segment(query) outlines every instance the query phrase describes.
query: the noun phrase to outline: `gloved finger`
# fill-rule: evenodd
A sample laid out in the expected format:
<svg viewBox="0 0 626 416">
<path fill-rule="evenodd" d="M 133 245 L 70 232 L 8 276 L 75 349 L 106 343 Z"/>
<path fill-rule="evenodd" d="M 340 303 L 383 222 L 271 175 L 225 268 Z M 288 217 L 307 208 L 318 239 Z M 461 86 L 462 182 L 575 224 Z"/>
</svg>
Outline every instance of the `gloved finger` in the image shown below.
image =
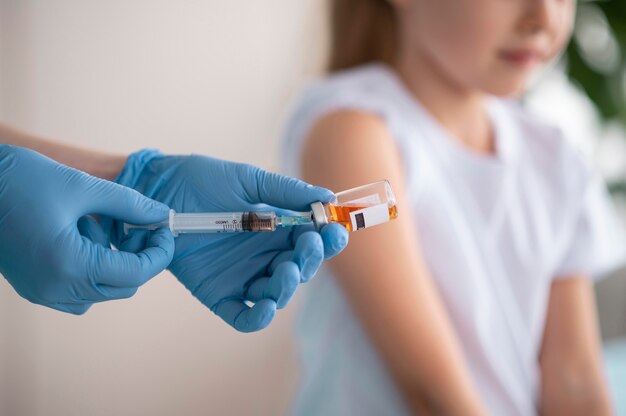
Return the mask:
<svg viewBox="0 0 626 416">
<path fill-rule="evenodd" d="M 137 253 L 132 253 L 107 249 L 97 246 L 95 258 L 85 260 L 96 262 L 97 266 L 92 268 L 95 275 L 93 277 L 96 283 L 112 286 L 126 288 L 138 287 L 165 269 L 172 262 L 175 246 L 174 239 L 168 228 L 162 228 L 151 234 L 145 248 Z"/>
<path fill-rule="evenodd" d="M 67 303 L 67 305 L 83 305 L 85 304 L 90 305 L 94 303 L 116 300 L 126 299 L 135 295 L 138 289 L 137 287 L 117 287 L 99 284 L 96 284 L 87 289 L 83 288 L 80 293 L 80 300 Z"/>
<path fill-rule="evenodd" d="M 273 319 L 276 309 L 276 301 L 269 299 L 262 299 L 253 306 L 249 307 L 242 300 L 228 300 L 220 303 L 211 310 L 220 317 L 227 323 L 240 332 L 253 332 L 258 331 L 268 326 Z"/>
<path fill-rule="evenodd" d="M 109 249 L 110 243 L 108 236 L 100 225 L 93 217 L 89 216 L 84 216 L 78 219 L 77 226 L 78 230 L 81 235 L 87 238 L 93 242 Z"/>
<path fill-rule="evenodd" d="M 299 211 L 310 210 L 310 204 L 317 201 L 328 202 L 335 199 L 334 194 L 330 190 L 308 184 L 300 180 L 261 169 L 244 165 L 247 169 L 246 173 L 252 173 L 252 178 L 243 177 L 241 181 L 248 196 L 250 203 L 262 203 L 276 207 Z"/>
<path fill-rule="evenodd" d="M 136 253 L 140 251 L 145 248 L 150 237 L 151 233 L 150 231 L 141 229 L 133 229 L 128 234 L 123 236 L 121 241 L 118 247 L 119 250 L 127 252 Z"/>
<path fill-rule="evenodd" d="M 297 240 L 293 251 L 291 260 L 298 265 L 301 275 L 301 282 L 307 282 L 312 278 L 321 265 L 324 258 L 324 247 L 322 239 L 319 233 L 310 230 L 309 232 L 303 233 Z"/>
<path fill-rule="evenodd" d="M 136 287 L 124 288 L 126 287 L 117 287 L 106 285 L 100 285 L 102 284 L 96 286 L 96 290 L 101 296 L 93 300 L 93 302 L 99 302 L 112 300 L 116 300 L 127 299 L 135 295 L 138 288 Z"/>
<path fill-rule="evenodd" d="M 329 259 L 340 253 L 347 245 L 349 241 L 349 233 L 346 228 L 339 224 L 328 224 L 321 229 L 320 234 L 323 242 L 324 252 L 324 259 Z M 268 273 L 272 274 L 278 265 L 285 261 L 291 260 L 294 255 L 294 250 L 282 251 L 273 259 L 268 268 Z M 306 233 L 313 232 L 311 227 L 301 226 L 296 228 L 292 235 L 295 242 L 297 242 L 300 236 Z"/>
<path fill-rule="evenodd" d="M 95 178 L 93 184 L 86 189 L 86 197 L 90 202 L 86 208 L 85 214 L 91 214 L 95 213 L 100 214 L 129 223 L 144 225 L 159 222 L 169 217 L 169 207 L 166 205 L 146 197 L 133 189 L 111 182 Z"/>
<path fill-rule="evenodd" d="M 277 304 L 278 309 L 281 309 L 287 305 L 293 296 L 300 281 L 300 271 L 297 265 L 290 261 L 285 261 L 280 264 L 273 273 L 271 277 L 265 277 L 255 280 L 248 289 L 245 297 L 252 302 L 258 302 L 263 299 L 273 299 Z"/>
<path fill-rule="evenodd" d="M 324 255 L 325 259 L 329 259 L 340 253 L 347 245 L 349 241 L 349 233 L 345 227 L 339 224 L 333 223 L 325 226 L 319 231 L 322 238 L 324 247 Z"/>
<path fill-rule="evenodd" d="M 307 232 L 315 232 L 315 227 L 311 224 L 307 224 L 301 226 L 293 227 L 288 231 L 290 238 L 284 242 L 286 242 L 286 246 L 292 248 L 289 250 L 285 248 L 276 255 L 270 263 L 267 269 L 267 274 L 272 275 L 276 267 L 280 264 L 285 261 L 291 261 L 293 254 L 293 249 L 300 236 Z"/>
<path fill-rule="evenodd" d="M 52 304 L 46 305 L 53 309 L 64 312 L 76 315 L 82 315 L 87 312 L 87 310 L 93 305 L 90 303 L 56 303 Z"/>
<path fill-rule="evenodd" d="M 291 244 L 294 245 L 297 240 L 300 236 L 306 232 L 315 231 L 316 231 L 315 227 L 312 223 L 310 224 L 306 224 L 293 227 L 289 230 L 291 235 Z M 286 213 L 286 215 L 292 215 L 294 214 Z"/>
<path fill-rule="evenodd" d="M 310 230 L 300 234 L 295 241 L 295 246 L 294 250 L 282 251 L 273 259 L 268 268 L 268 273 L 273 274 L 278 265 L 286 261 L 292 261 L 297 264 L 301 273 L 301 282 L 305 282 L 311 279 L 322 263 L 324 256 L 324 249 L 322 240 L 320 234 L 309 229 Z"/>
<path fill-rule="evenodd" d="M 278 266 L 283 263 L 289 261 L 291 261 L 293 256 L 293 250 L 286 250 L 288 251 L 283 251 L 277 254 L 271 262 L 268 268 L 267 269 L 267 273 L 272 276 Z"/>
</svg>

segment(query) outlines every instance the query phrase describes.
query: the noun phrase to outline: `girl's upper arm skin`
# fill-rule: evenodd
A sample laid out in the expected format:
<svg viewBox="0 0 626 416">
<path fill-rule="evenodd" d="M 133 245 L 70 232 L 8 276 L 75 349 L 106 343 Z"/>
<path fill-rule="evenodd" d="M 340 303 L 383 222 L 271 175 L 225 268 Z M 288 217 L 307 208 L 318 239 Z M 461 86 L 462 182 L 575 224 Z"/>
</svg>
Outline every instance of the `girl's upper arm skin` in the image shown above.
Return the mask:
<svg viewBox="0 0 626 416">
<path fill-rule="evenodd" d="M 580 276 L 571 276 L 552 283 L 543 340 L 539 358 L 542 378 L 542 396 L 540 408 L 542 415 L 607 415 L 612 414 L 608 390 L 603 373 L 595 303 L 592 284 L 587 278 Z"/>
<path fill-rule="evenodd" d="M 349 110 L 343 110 L 323 116 L 310 130 L 302 154 L 302 173 L 306 181 L 338 191 L 388 178 L 398 201 L 398 219 L 382 225 L 352 234 L 350 243 L 343 253 L 329 262 L 356 315 L 361 321 L 374 345 L 412 409 L 440 414 L 481 414 L 482 407 L 474 390 L 455 335 L 424 262 L 407 202 L 402 162 L 392 138 L 381 119 L 372 114 Z"/>
</svg>

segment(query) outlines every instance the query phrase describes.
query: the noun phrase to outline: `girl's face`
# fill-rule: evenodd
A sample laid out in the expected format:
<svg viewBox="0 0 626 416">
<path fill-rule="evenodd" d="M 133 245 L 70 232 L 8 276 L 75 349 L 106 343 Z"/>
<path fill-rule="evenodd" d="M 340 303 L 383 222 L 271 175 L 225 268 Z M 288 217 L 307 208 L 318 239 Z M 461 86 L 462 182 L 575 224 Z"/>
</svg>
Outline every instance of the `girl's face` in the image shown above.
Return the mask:
<svg viewBox="0 0 626 416">
<path fill-rule="evenodd" d="M 388 0 L 394 5 L 400 24 L 400 60 L 415 53 L 421 58 L 414 62 L 431 62 L 437 71 L 446 77 L 458 87 L 500 96 L 515 95 L 523 92 L 533 71 L 556 56 L 565 46 L 571 35 L 576 0 Z"/>
</svg>

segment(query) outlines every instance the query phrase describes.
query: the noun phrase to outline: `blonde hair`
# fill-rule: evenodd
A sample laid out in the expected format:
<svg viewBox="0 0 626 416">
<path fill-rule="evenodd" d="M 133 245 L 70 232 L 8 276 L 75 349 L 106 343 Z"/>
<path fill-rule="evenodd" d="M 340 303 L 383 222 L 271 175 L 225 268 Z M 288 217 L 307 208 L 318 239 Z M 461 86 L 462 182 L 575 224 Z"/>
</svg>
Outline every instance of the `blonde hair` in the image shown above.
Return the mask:
<svg viewBox="0 0 626 416">
<path fill-rule="evenodd" d="M 396 25 L 393 7 L 387 0 L 331 0 L 331 37 L 329 71 L 336 71 L 371 62 L 380 61 L 390 64 L 394 57 L 396 41 Z"/>
</svg>

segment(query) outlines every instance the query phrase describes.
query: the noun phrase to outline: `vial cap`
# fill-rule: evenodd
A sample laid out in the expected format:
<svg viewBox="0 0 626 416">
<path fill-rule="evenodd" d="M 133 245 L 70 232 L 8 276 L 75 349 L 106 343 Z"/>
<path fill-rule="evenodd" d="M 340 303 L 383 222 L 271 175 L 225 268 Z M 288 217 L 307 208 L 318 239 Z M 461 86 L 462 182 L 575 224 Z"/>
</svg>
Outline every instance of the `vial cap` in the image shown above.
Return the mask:
<svg viewBox="0 0 626 416">
<path fill-rule="evenodd" d="M 311 208 L 313 216 L 313 220 L 318 231 L 324 226 L 328 224 L 328 219 L 326 216 L 325 209 L 322 203 L 318 201 L 311 204 Z"/>
</svg>

